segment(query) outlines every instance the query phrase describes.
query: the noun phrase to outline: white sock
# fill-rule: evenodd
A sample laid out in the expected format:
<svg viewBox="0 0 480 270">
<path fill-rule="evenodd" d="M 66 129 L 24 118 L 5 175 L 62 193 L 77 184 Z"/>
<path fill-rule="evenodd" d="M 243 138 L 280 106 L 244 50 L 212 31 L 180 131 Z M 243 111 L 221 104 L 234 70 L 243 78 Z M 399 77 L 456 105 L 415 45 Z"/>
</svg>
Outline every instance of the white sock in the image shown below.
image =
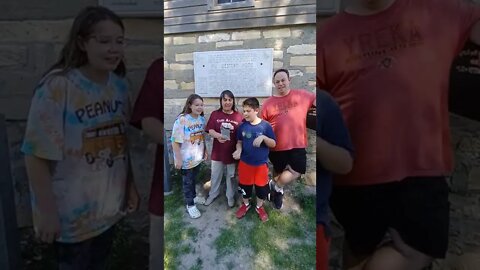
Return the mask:
<svg viewBox="0 0 480 270">
<path fill-rule="evenodd" d="M 275 191 L 279 192 L 283 194 L 284 190 L 283 192 L 283 187 L 279 187 L 276 183 L 274 187 Z"/>
</svg>

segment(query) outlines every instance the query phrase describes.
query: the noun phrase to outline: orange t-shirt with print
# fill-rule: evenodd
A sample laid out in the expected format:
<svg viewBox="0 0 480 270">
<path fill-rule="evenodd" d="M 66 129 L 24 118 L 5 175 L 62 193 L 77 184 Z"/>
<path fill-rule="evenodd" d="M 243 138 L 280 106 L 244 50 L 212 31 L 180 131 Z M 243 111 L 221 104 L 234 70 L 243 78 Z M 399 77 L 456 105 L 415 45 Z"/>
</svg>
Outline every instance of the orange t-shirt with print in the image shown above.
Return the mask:
<svg viewBox="0 0 480 270">
<path fill-rule="evenodd" d="M 469 37 L 471 25 L 480 17 L 480 9 L 462 0 L 396 0 L 390 7 L 379 13 L 368 16 L 360 16 L 343 12 L 319 25 L 317 33 L 317 65 L 318 87 L 329 92 L 339 104 L 350 132 L 355 150 L 355 158 L 353 170 L 347 175 L 336 178 L 335 185 L 365 185 L 398 181 L 410 176 L 432 176 L 448 174 L 454 168 L 450 140 L 448 102 L 448 88 L 451 63 Z"/>
<path fill-rule="evenodd" d="M 274 151 L 284 151 L 296 148 L 306 148 L 308 144 L 306 126 L 306 120 L 308 109 L 315 104 L 315 93 L 299 89 L 291 89 L 287 95 L 282 97 L 276 96 L 269 97 L 262 105 L 261 118 L 270 123 L 274 131 L 276 138 L 276 147 L 269 150 Z"/>
</svg>

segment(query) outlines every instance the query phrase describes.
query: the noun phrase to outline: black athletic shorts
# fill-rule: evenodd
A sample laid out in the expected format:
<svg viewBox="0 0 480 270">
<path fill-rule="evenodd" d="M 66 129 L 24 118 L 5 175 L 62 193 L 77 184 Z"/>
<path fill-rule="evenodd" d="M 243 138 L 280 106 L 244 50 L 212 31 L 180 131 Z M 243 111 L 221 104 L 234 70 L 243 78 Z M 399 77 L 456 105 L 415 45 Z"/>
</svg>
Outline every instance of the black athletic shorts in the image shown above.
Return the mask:
<svg viewBox="0 0 480 270">
<path fill-rule="evenodd" d="M 305 174 L 306 170 L 306 152 L 305 148 L 296 148 L 291 150 L 281 151 L 270 151 L 269 155 L 269 159 L 272 164 L 274 168 L 274 171 L 278 174 L 284 171 L 286 166 L 289 165 L 296 172 L 301 174 Z"/>
<path fill-rule="evenodd" d="M 448 247 L 449 213 L 448 186 L 444 177 L 410 177 L 401 181 L 383 184 L 364 186 L 334 186 L 331 198 L 331 208 L 335 216 L 345 230 L 345 238 L 355 256 L 371 255 L 381 242 L 389 227 L 397 230 L 405 243 L 418 251 L 435 258 L 444 258 Z"/>
</svg>

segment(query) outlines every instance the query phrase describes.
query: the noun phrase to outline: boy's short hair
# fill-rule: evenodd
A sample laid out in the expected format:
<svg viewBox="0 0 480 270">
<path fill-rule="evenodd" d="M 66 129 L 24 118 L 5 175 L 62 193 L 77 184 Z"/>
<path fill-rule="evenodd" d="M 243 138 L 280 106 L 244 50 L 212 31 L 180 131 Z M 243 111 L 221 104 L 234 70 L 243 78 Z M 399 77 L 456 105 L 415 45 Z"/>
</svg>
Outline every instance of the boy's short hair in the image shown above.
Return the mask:
<svg viewBox="0 0 480 270">
<path fill-rule="evenodd" d="M 273 79 L 275 77 L 277 73 L 281 72 L 285 72 L 287 75 L 287 77 L 291 77 L 289 75 L 289 71 L 286 69 L 281 68 L 281 69 L 276 70 L 273 75 Z"/>
<path fill-rule="evenodd" d="M 250 97 L 252 98 L 247 98 L 247 99 L 243 101 L 242 105 L 244 106 L 248 106 L 254 109 L 258 109 L 260 106 L 258 99 L 254 97 Z"/>
</svg>

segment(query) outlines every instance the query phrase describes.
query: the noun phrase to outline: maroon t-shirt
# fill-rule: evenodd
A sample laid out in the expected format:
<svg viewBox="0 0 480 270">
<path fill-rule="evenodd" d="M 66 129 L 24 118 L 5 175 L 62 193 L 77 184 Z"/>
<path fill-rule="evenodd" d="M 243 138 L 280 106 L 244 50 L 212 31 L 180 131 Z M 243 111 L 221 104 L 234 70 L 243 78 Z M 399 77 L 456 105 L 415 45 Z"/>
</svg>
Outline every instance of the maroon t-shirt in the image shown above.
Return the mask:
<svg viewBox="0 0 480 270">
<path fill-rule="evenodd" d="M 235 151 L 235 146 L 237 142 L 236 133 L 238 126 L 242 121 L 242 115 L 236 111 L 231 114 L 227 114 L 220 110 L 216 110 L 211 114 L 206 126 L 206 132 L 212 129 L 217 132 L 221 134 L 221 129 L 230 129 L 230 140 L 228 140 L 224 143 L 220 143 L 217 139 L 214 139 L 212 150 L 211 159 L 216 161 L 220 161 L 226 164 L 230 164 L 235 162 L 231 154 Z"/>
<path fill-rule="evenodd" d="M 164 76 L 163 59 L 160 58 L 154 61 L 149 68 L 138 97 L 135 104 L 131 121 L 131 124 L 137 128 L 141 129 L 141 120 L 147 117 L 154 117 L 163 122 L 163 106 L 164 102 L 163 81 Z M 158 216 L 164 216 L 163 193 L 163 164 L 164 160 L 163 153 L 163 145 L 158 145 L 157 147 L 154 168 L 154 172 L 151 187 L 149 205 L 149 212 Z"/>
</svg>

